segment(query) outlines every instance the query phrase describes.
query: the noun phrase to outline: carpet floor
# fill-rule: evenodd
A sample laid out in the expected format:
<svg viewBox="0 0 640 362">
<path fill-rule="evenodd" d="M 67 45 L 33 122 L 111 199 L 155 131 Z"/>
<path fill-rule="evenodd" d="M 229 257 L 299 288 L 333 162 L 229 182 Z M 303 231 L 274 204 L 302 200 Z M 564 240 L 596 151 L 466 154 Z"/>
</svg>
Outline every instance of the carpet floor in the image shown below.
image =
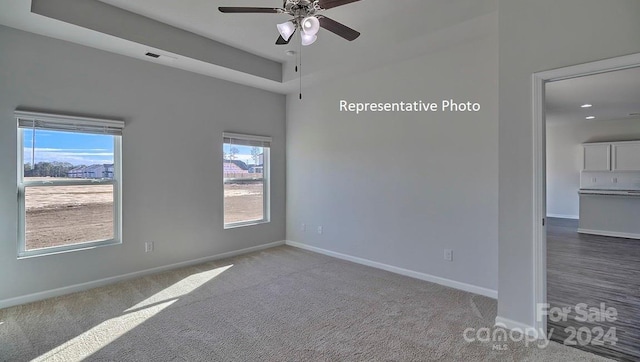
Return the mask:
<svg viewBox="0 0 640 362">
<path fill-rule="evenodd" d="M 0 360 L 7 361 L 286 361 L 607 361 L 600 357 L 552 342 L 545 348 L 523 342 L 467 342 L 464 337 L 466 328 L 492 328 L 496 314 L 496 300 L 289 247 L 278 247 L 259 252 L 143 277 L 57 298 L 0 310 Z"/>
</svg>

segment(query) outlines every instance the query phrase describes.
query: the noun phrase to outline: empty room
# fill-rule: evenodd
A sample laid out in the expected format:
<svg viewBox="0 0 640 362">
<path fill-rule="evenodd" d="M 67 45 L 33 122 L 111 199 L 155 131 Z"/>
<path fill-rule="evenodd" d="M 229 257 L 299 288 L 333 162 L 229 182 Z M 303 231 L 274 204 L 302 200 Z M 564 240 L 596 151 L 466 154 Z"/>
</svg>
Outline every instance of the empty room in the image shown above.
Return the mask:
<svg viewBox="0 0 640 362">
<path fill-rule="evenodd" d="M 640 256 L 640 229 L 637 224 L 640 210 L 640 145 L 640 115 L 635 111 L 640 97 L 640 67 L 625 69 L 547 83 L 546 94 L 547 196 L 547 286 L 548 302 L 554 307 L 567 309 L 571 318 L 548 317 L 548 329 L 551 339 L 563 341 L 579 331 L 593 330 L 615 343 L 587 344 L 579 347 L 613 357 L 632 360 L 640 358 L 639 332 L 637 322 L 640 291 Z M 616 318 L 582 318 L 577 315 L 584 312 L 584 304 L 595 304 L 602 310 L 616 311 Z"/>
<path fill-rule="evenodd" d="M 550 253 L 574 249 L 575 257 L 563 255 L 572 264 L 592 270 L 592 260 L 582 254 L 590 240 L 547 237 L 575 211 L 554 211 L 559 200 L 546 177 L 551 167 L 551 129 L 562 129 L 568 139 L 586 143 L 564 124 L 556 125 L 546 98 L 556 83 L 640 66 L 640 3 L 636 0 L 246 0 L 136 1 L 114 0 L 0 0 L 0 325 L 0 361 L 379 361 L 584 361 L 631 360 L 640 343 L 624 334 L 640 310 L 637 291 L 630 291 L 623 307 L 614 299 L 590 295 L 557 302 L 557 260 Z M 600 337 L 598 324 L 575 324 L 580 313 L 567 313 L 566 306 L 591 318 L 617 321 Z M 595 289 L 609 286 L 607 277 L 588 279 Z M 562 281 L 585 282 L 573 269 Z M 640 99 L 630 105 L 629 113 L 640 113 Z M 624 284 L 633 273 L 615 275 Z M 638 163 L 632 146 L 630 164 Z"/>
</svg>

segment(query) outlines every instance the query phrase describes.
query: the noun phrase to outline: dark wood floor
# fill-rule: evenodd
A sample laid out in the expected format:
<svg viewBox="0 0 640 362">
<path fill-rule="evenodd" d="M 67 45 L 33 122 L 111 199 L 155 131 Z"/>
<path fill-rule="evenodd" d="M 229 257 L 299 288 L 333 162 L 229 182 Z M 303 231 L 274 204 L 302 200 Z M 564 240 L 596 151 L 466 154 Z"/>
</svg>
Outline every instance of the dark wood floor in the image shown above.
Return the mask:
<svg viewBox="0 0 640 362">
<path fill-rule="evenodd" d="M 616 308 L 618 313 L 617 322 L 579 322 L 575 320 L 576 315 L 574 307 L 566 322 L 553 322 L 549 320 L 548 327 L 552 340 L 563 342 L 569 335 L 571 329 L 566 333 L 564 329 L 586 327 L 590 330 L 601 326 L 606 333 L 610 328 L 615 328 L 617 340 L 615 347 L 608 343 L 602 346 L 592 344 L 576 347 L 622 361 L 640 361 L 640 240 L 577 234 L 578 220 L 549 218 L 547 232 L 547 298 L 551 307 L 573 307 L 580 303 L 584 303 L 591 307 L 599 307 L 602 302 L 608 307 Z M 587 334 L 582 334 L 584 341 Z"/>
</svg>

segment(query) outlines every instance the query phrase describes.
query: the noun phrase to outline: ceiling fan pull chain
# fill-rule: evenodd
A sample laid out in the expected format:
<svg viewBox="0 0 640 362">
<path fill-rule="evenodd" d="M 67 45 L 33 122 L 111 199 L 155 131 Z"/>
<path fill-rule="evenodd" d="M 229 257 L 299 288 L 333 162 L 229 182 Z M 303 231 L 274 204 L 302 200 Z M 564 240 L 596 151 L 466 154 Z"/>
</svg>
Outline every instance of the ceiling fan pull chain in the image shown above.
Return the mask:
<svg viewBox="0 0 640 362">
<path fill-rule="evenodd" d="M 299 98 L 301 101 L 303 97 L 302 94 L 302 46 L 300 41 L 299 46 L 299 66 L 300 70 L 299 75 Z M 300 32 L 300 37 L 302 37 L 302 32 Z"/>
</svg>

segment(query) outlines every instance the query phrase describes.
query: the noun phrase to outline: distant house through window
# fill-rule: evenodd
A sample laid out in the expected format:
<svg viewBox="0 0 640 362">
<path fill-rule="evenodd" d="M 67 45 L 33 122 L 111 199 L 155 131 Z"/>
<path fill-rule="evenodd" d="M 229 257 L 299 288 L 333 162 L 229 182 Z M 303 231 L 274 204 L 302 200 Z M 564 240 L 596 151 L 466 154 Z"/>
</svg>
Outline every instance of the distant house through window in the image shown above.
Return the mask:
<svg viewBox="0 0 640 362">
<path fill-rule="evenodd" d="M 25 257 L 53 253 L 121 242 L 120 177 L 120 140 L 124 124 L 120 121 L 55 115 L 16 111 L 19 147 L 18 158 L 19 172 L 18 176 L 19 202 L 19 236 L 18 257 Z"/>
<path fill-rule="evenodd" d="M 245 135 L 241 134 L 224 133 L 223 140 L 223 172 L 224 194 L 224 228 L 230 228 L 269 222 L 269 158 L 271 142 L 271 137 Z"/>
</svg>

